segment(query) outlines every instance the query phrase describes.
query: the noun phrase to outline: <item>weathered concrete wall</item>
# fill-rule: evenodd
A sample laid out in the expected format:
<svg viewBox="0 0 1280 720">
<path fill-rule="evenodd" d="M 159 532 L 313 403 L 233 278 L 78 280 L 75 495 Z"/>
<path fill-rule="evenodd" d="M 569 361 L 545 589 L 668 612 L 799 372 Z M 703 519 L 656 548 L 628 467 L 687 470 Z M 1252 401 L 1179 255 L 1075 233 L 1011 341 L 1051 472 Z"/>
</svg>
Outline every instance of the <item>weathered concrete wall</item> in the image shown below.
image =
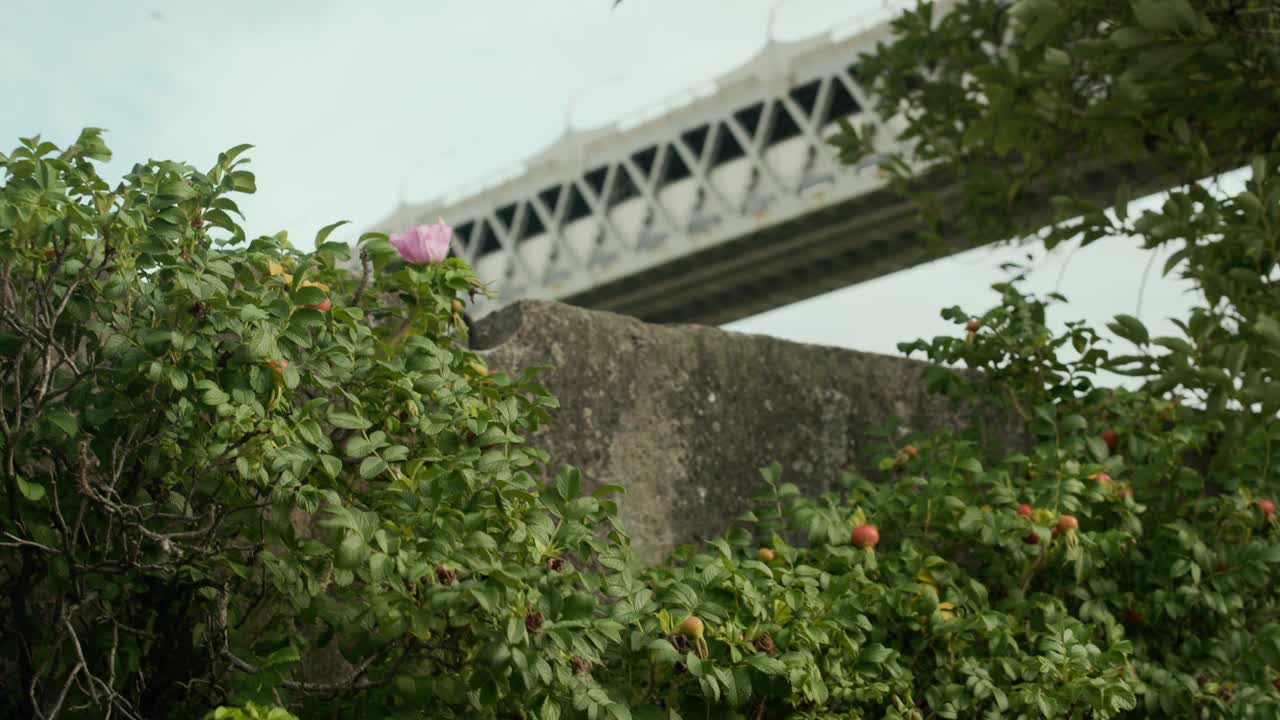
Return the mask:
<svg viewBox="0 0 1280 720">
<path fill-rule="evenodd" d="M 656 561 L 675 546 L 715 536 L 750 506 L 750 496 L 762 484 L 757 469 L 776 460 L 783 465 L 785 479 L 813 492 L 828 488 L 844 467 L 870 468 L 866 428 L 897 415 L 905 433 L 968 425 L 972 411 L 926 393 L 919 376 L 925 364 L 907 359 L 796 343 L 699 326 L 654 326 L 635 319 L 551 302 L 524 301 L 477 321 L 471 341 L 491 368 L 514 372 L 530 366 L 552 366 L 541 380 L 561 400 L 552 425 L 531 440 L 552 454 L 553 463 L 579 466 L 588 487 L 615 483 L 628 489 L 621 508 L 640 557 Z M 996 437 L 1016 437 L 1015 426 L 1006 419 L 991 418 L 1001 430 Z"/>
</svg>

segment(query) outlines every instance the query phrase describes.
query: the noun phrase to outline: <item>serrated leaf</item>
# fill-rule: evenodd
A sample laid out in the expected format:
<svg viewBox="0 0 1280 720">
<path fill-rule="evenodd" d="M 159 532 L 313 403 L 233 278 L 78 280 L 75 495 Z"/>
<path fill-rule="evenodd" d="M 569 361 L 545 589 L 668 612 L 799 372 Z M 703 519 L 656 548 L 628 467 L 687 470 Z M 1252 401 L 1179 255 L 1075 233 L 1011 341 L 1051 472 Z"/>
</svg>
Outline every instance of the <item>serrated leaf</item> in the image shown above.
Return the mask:
<svg viewBox="0 0 1280 720">
<path fill-rule="evenodd" d="M 386 462 L 380 457 L 375 454 L 364 459 L 360 465 L 359 472 L 361 478 L 367 480 L 372 479 L 386 470 L 388 466 Z"/>
<path fill-rule="evenodd" d="M 203 391 L 200 396 L 200 401 L 204 404 L 214 406 L 218 406 L 226 403 L 230 400 L 230 396 L 218 388 L 214 387 Z"/>
<path fill-rule="evenodd" d="M 557 475 L 555 484 L 556 490 L 560 497 L 566 500 L 574 499 L 580 495 L 580 490 L 581 476 L 578 469 L 570 466 L 566 466 L 559 471 Z"/>
<path fill-rule="evenodd" d="M 54 410 L 47 413 L 43 418 L 56 428 L 67 438 L 74 438 L 79 432 L 79 428 L 76 416 L 70 412 L 65 410 Z"/>
<path fill-rule="evenodd" d="M 409 455 L 410 451 L 408 447 L 401 445 L 392 445 L 381 452 L 383 459 L 389 463 L 404 461 Z"/>
<path fill-rule="evenodd" d="M 293 294 L 293 302 L 297 305 L 301 306 L 308 305 L 321 305 L 328 297 L 328 292 L 319 287 L 310 285 L 298 288 Z"/>
<path fill-rule="evenodd" d="M 320 455 L 321 463 L 326 473 L 332 478 L 337 478 L 341 472 L 342 464 L 338 458 L 328 455 Z"/>
<path fill-rule="evenodd" d="M 333 411 L 328 414 L 328 421 L 335 426 L 340 428 L 357 430 L 366 429 L 372 424 L 354 414 L 343 411 Z"/>
<path fill-rule="evenodd" d="M 745 658 L 745 663 L 755 669 L 767 675 L 776 675 L 778 676 L 786 674 L 786 665 L 779 659 L 763 654 L 753 654 Z"/>
<path fill-rule="evenodd" d="M 347 444 L 346 449 L 346 455 L 351 458 L 356 459 L 363 458 L 367 456 L 375 450 L 375 446 L 372 442 L 365 438 L 356 436 L 350 439 Z"/>
<path fill-rule="evenodd" d="M 506 453 L 500 449 L 491 449 L 484 452 L 477 464 L 477 469 L 485 473 L 495 473 L 501 471 L 507 464 L 507 460 Z"/>
</svg>

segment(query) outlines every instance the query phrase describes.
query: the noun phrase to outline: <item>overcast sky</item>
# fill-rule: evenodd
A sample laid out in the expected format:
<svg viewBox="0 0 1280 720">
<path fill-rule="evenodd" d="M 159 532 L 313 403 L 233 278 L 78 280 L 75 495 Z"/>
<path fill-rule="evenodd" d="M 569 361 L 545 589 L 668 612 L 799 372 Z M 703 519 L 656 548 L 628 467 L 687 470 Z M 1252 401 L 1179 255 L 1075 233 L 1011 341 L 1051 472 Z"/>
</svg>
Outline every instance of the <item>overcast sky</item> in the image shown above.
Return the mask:
<svg viewBox="0 0 1280 720">
<path fill-rule="evenodd" d="M 39 133 L 60 144 L 71 143 L 81 126 L 103 126 L 116 157 L 107 170 L 114 177 L 141 159 L 180 159 L 207 168 L 220 150 L 248 141 L 260 192 L 241 201 L 251 236 L 287 229 L 295 245 L 307 246 L 318 227 L 347 218 L 360 230 L 386 217 L 400 202 L 421 203 L 467 182 L 502 171 L 556 141 L 569 117 L 579 128 L 600 125 L 734 68 L 759 50 L 771 29 L 778 39 L 795 39 L 864 19 L 881 7 L 880 0 L 630 0 L 611 10 L 613 0 L 307 0 L 139 1 L 0 0 L 0 68 L 0 146 L 14 147 L 18 137 Z M 997 266 L 1038 247 L 980 249 L 731 324 L 731 329 L 772 334 L 802 341 L 896 354 L 897 342 L 955 331 L 937 316 L 949 304 L 981 312 L 997 298 L 988 285 L 1005 277 Z M 1053 320 L 1086 319 L 1100 325 L 1117 312 L 1140 314 L 1157 335 L 1173 332 L 1164 318 L 1184 315 L 1191 301 L 1183 286 L 1159 278 L 1162 257 L 1142 280 L 1152 258 L 1132 240 L 1117 237 L 1074 253 L 1070 247 L 1040 260 L 1032 287 L 1040 293 L 1060 289 L 1073 303 Z"/>
</svg>

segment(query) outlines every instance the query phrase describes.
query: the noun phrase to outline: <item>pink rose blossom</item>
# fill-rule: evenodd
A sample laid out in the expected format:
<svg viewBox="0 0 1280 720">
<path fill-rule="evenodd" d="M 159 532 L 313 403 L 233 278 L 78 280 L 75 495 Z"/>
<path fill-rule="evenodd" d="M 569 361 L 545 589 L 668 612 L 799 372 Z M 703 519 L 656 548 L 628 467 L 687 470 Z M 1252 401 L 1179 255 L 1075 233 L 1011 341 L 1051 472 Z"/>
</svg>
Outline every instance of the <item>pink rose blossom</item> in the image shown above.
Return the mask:
<svg viewBox="0 0 1280 720">
<path fill-rule="evenodd" d="M 448 255 L 453 229 L 440 218 L 436 224 L 416 226 L 403 233 L 391 233 L 389 241 L 398 251 L 405 261 L 416 264 L 436 263 L 445 259 Z"/>
</svg>

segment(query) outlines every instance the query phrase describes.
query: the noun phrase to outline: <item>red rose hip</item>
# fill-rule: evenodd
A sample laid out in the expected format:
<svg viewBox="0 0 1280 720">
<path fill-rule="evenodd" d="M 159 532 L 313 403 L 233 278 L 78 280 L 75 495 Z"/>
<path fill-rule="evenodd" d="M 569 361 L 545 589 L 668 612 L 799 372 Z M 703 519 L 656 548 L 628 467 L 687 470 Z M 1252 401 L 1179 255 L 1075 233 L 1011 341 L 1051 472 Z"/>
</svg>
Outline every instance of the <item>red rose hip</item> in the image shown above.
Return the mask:
<svg viewBox="0 0 1280 720">
<path fill-rule="evenodd" d="M 876 546 L 880 539 L 880 535 L 876 526 L 868 524 L 863 524 L 854 528 L 851 535 L 851 543 L 857 547 L 862 548 L 872 548 Z"/>
<path fill-rule="evenodd" d="M 1103 431 L 1102 436 L 1103 441 L 1112 452 L 1116 450 L 1119 438 L 1118 433 L 1113 429 L 1109 428 Z"/>
</svg>

